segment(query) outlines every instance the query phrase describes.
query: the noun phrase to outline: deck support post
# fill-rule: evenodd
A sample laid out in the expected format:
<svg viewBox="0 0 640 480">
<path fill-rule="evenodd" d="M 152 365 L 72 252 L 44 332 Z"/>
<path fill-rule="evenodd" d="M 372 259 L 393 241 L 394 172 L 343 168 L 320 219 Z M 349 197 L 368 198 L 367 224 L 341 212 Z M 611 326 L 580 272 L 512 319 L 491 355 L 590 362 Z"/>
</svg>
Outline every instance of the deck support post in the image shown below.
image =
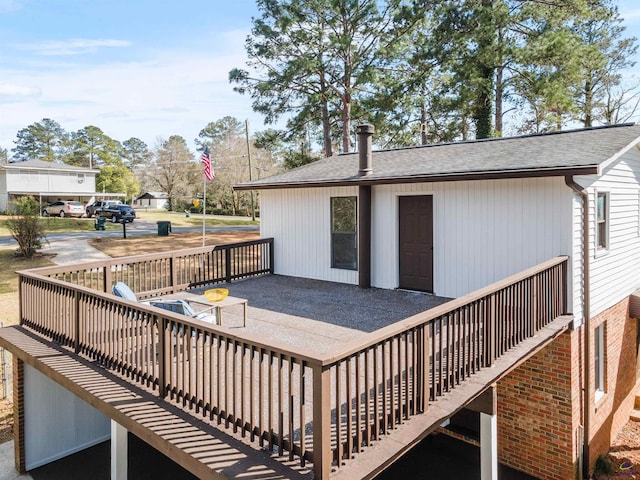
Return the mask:
<svg viewBox="0 0 640 480">
<path fill-rule="evenodd" d="M 480 452 L 481 480 L 498 480 L 498 474 L 497 441 L 497 416 L 495 413 L 492 415 L 484 413 L 480 413 Z"/>
<path fill-rule="evenodd" d="M 495 384 L 488 388 L 471 402 L 467 406 L 468 410 L 479 412 L 480 416 L 480 458 L 481 480 L 498 480 L 497 421 L 497 395 Z"/>
<path fill-rule="evenodd" d="M 331 472 L 332 457 L 331 440 L 331 399 L 330 395 L 331 383 L 331 369 L 318 364 L 312 366 L 313 370 L 313 460 L 314 480 L 328 480 Z"/>
<path fill-rule="evenodd" d="M 111 419 L 111 480 L 127 480 L 128 440 L 127 436 L 128 434 L 127 429 L 119 424 L 115 421 Z"/>
</svg>

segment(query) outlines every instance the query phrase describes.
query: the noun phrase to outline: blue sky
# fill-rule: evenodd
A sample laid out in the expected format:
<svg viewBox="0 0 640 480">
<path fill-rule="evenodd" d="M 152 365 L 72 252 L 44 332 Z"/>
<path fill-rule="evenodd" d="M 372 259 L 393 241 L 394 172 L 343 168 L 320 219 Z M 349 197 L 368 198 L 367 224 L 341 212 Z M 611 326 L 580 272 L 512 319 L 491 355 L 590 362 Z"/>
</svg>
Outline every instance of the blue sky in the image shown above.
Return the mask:
<svg viewBox="0 0 640 480">
<path fill-rule="evenodd" d="M 206 123 L 230 115 L 242 120 L 249 118 L 251 131 L 264 128 L 260 116 L 251 112 L 250 99 L 234 92 L 228 81 L 228 70 L 245 64 L 244 41 L 251 27 L 251 17 L 258 15 L 254 0 L 210 1 L 196 0 L 0 0 L 0 147 L 11 149 L 18 130 L 44 118 L 53 118 L 69 132 L 91 125 L 99 126 L 107 135 L 121 141 L 134 137 L 140 138 L 153 148 L 159 137 L 166 138 L 174 134 L 182 135 L 190 144 Z M 640 2 L 636 0 L 618 0 L 619 10 L 625 18 L 628 34 L 640 38 Z M 639 65 L 630 72 L 640 78 L 640 56 Z"/>
<path fill-rule="evenodd" d="M 236 0 L 225 2 L 190 0 L 0 0 L 0 138 L 0 146 L 11 149 L 18 130 L 43 118 L 52 118 L 70 132 L 88 125 L 98 126 L 111 137 L 123 141 L 133 136 L 140 138 L 153 147 L 158 138 L 178 134 L 183 136 L 191 143 L 205 125 L 226 115 L 249 119 L 251 130 L 263 128 L 261 117 L 251 111 L 250 99 L 235 93 L 228 81 L 228 70 L 245 64 L 244 40 L 249 32 L 252 17 L 257 11 L 253 0 Z"/>
</svg>

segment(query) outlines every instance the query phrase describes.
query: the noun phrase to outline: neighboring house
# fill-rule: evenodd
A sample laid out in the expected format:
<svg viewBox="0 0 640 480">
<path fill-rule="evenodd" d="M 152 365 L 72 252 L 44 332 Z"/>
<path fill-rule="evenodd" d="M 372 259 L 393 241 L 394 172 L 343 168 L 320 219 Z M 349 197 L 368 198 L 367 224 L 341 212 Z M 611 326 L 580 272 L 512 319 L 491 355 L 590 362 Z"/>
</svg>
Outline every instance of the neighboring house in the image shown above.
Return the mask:
<svg viewBox="0 0 640 480">
<path fill-rule="evenodd" d="M 574 327 L 497 383 L 498 460 L 539 478 L 564 480 L 577 477 L 583 451 L 587 456 L 586 465 L 592 468 L 598 455 L 603 454 L 627 420 L 634 403 L 634 388 L 638 379 L 637 324 L 629 315 L 629 298 L 640 286 L 640 125 L 622 125 L 527 136 L 370 152 L 373 127 L 359 126 L 360 152 L 327 158 L 293 170 L 235 187 L 261 191 L 261 237 L 274 237 L 276 274 L 394 289 L 421 290 L 445 297 L 459 297 L 554 257 L 568 255 L 568 309 L 574 316 Z"/>
<path fill-rule="evenodd" d="M 47 203 L 62 200 L 73 200 L 85 203 L 97 195 L 104 196 L 104 194 L 96 192 L 95 178 L 99 170 L 37 160 L 19 162 L 0 165 L 0 211 L 10 211 L 12 201 L 24 196 L 31 196 L 36 198 L 44 207 Z M 106 194 L 112 196 L 124 196 L 124 194 Z"/>
<path fill-rule="evenodd" d="M 167 194 L 163 192 L 146 192 L 136 198 L 133 203 L 134 207 L 142 208 L 161 209 L 167 208 L 169 198 Z"/>
</svg>

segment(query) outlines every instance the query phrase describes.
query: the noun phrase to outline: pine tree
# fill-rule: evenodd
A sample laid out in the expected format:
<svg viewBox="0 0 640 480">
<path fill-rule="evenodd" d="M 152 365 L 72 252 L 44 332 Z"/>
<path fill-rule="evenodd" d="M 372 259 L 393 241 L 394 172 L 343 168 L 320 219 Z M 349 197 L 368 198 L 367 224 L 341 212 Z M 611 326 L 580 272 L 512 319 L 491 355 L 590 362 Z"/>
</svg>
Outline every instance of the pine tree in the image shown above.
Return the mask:
<svg viewBox="0 0 640 480">
<path fill-rule="evenodd" d="M 235 69 L 230 72 L 230 81 L 239 85 L 235 91 L 252 94 L 254 110 L 264 113 L 268 124 L 287 114 L 292 115 L 288 127 L 297 128 L 321 127 L 325 156 L 333 154 L 333 140 L 339 137 L 342 151 L 349 152 L 352 146 L 351 119 L 363 117 L 360 104 L 374 77 L 378 64 L 378 54 L 381 48 L 392 41 L 393 19 L 398 11 L 400 1 L 382 2 L 374 0 L 257 0 L 261 17 L 253 20 L 252 34 L 247 39 L 246 46 L 249 59 L 248 66 L 255 71 L 255 75 L 246 70 Z"/>
<path fill-rule="evenodd" d="M 37 122 L 20 130 L 17 134 L 16 146 L 12 149 L 14 161 L 38 160 L 42 160 L 51 162 L 60 160 L 60 150 L 65 134 L 65 132 L 57 122 L 48 118 L 44 118 L 41 122 Z"/>
</svg>

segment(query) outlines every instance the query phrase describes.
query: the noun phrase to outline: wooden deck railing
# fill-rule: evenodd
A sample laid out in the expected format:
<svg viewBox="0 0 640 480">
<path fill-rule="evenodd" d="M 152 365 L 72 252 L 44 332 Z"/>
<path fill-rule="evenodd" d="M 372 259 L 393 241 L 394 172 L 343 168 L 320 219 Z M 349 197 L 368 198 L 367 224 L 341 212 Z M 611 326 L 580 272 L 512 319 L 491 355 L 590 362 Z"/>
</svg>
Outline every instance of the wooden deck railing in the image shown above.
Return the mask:
<svg viewBox="0 0 640 480">
<path fill-rule="evenodd" d="M 153 254 L 123 257 L 94 262 L 53 267 L 47 267 L 31 270 L 47 277 L 109 293 L 113 284 L 119 281 L 125 282 L 142 298 L 178 292 L 193 287 L 231 281 L 264 274 L 273 273 L 273 238 L 269 238 L 237 243 L 218 245 L 214 247 L 194 248 Z"/>
<path fill-rule="evenodd" d="M 567 287 L 566 282 L 567 257 L 558 257 L 521 273 L 372 333 L 366 342 L 359 341 L 324 359 L 314 372 L 314 399 L 325 407 L 315 410 L 314 427 L 314 459 L 325 463 L 317 471 L 326 472 L 333 462 L 337 466 L 411 417 L 425 412 L 429 404 L 459 385 L 479 370 L 492 365 L 497 358 L 566 312 Z M 316 451 L 318 447 L 323 448 L 322 454 Z"/>
<path fill-rule="evenodd" d="M 81 354 L 129 377 L 131 381 L 155 390 L 160 397 L 190 409 L 193 414 L 228 428 L 300 463 L 311 461 L 317 478 L 327 479 L 332 468 L 382 437 L 396 425 L 424 412 L 430 404 L 481 369 L 490 366 L 494 360 L 566 311 L 566 257 L 560 257 L 493 285 L 369 334 L 366 338 L 321 358 L 244 333 L 231 335 L 212 325 L 139 303 L 126 301 L 104 293 L 100 281 L 84 282 L 86 269 L 62 267 L 55 272 L 39 270 L 21 272 L 21 322 Z M 119 275 L 137 288 L 138 293 L 153 294 L 192 284 L 209 283 L 198 271 L 199 263 L 179 259 L 187 257 L 179 251 L 170 261 L 158 258 L 134 261 L 134 257 L 91 265 L 90 271 L 111 271 L 111 282 Z M 125 276 L 130 268 L 137 275 L 177 279 L 171 284 Z M 249 275 L 246 269 L 231 264 L 231 275 Z M 246 262 L 246 257 L 231 254 L 232 262 Z M 196 252 L 190 255 L 208 257 L 207 252 Z M 211 267 L 204 267 L 207 272 L 221 272 Z M 228 277 L 229 264 L 227 260 L 224 277 Z M 154 270 L 156 263 L 164 266 Z"/>
</svg>

